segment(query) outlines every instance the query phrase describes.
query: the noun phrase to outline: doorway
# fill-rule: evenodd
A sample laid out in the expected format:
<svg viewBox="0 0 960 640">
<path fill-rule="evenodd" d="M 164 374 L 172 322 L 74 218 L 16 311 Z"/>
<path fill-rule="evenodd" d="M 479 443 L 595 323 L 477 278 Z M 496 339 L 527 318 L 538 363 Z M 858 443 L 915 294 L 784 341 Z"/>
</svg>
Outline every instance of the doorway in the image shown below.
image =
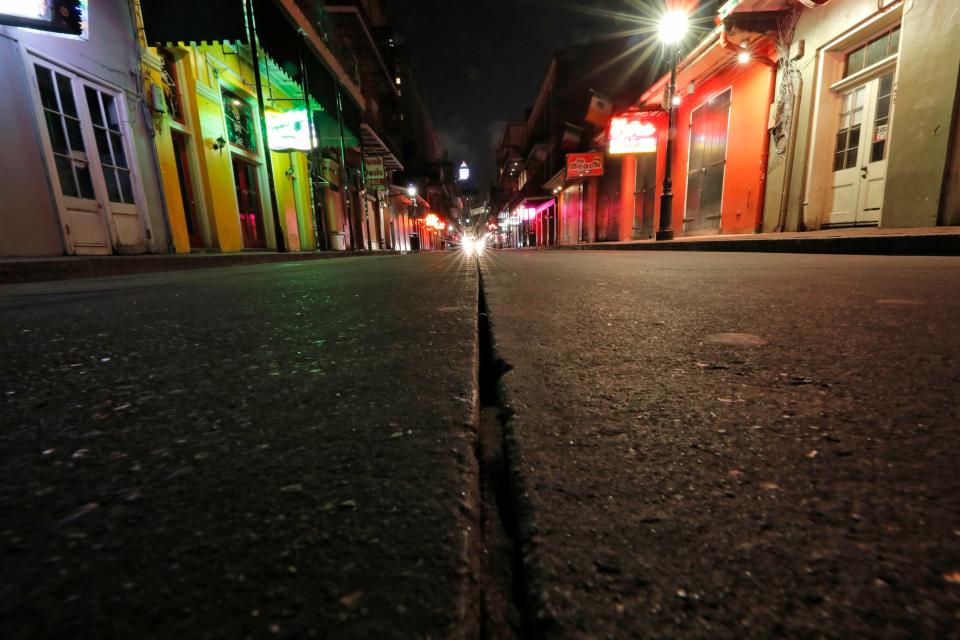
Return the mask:
<svg viewBox="0 0 960 640">
<path fill-rule="evenodd" d="M 834 150 L 830 194 L 830 206 L 825 226 L 871 226 L 879 223 L 882 211 L 892 102 L 894 72 L 890 71 L 863 84 L 845 91 L 842 95 Z"/>
<path fill-rule="evenodd" d="M 637 155 L 637 161 L 634 198 L 635 198 L 633 233 L 633 239 L 649 238 L 654 236 L 654 210 L 656 199 L 656 154 L 649 153 Z"/>
<path fill-rule="evenodd" d="M 686 205 L 684 217 L 684 230 L 693 232 L 720 231 L 721 211 L 726 155 L 731 89 L 724 92 L 712 98 L 692 111 L 691 116 Z"/>
<path fill-rule="evenodd" d="M 121 117 L 125 108 L 119 92 L 97 84 L 39 57 L 28 56 L 29 68 L 35 83 L 34 97 L 40 124 L 40 133 L 51 176 L 65 241 L 66 252 L 70 254 L 95 255 L 110 254 L 115 247 L 133 251 L 146 249 L 146 230 L 136 201 L 134 172 L 130 162 L 128 133 Z"/>
<path fill-rule="evenodd" d="M 188 140 L 184 134 L 171 128 L 171 135 L 181 197 L 190 245 L 191 248 L 202 248 L 203 244 L 198 219 L 196 197 L 189 167 Z"/>
<path fill-rule="evenodd" d="M 244 248 L 267 248 L 264 230 L 257 166 L 238 157 L 234 156 L 232 161 L 239 215 Z"/>
</svg>

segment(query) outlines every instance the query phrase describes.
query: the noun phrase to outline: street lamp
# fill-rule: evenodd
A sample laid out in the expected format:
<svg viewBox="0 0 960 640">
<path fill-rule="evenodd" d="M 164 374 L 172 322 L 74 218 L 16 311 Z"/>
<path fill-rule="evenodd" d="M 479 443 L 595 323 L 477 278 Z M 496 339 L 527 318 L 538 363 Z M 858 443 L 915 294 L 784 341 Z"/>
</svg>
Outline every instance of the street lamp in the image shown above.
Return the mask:
<svg viewBox="0 0 960 640">
<path fill-rule="evenodd" d="M 672 226 L 672 209 L 673 201 L 671 167 L 676 124 L 676 77 L 679 55 L 680 45 L 686 33 L 688 25 L 688 18 L 685 12 L 673 10 L 665 14 L 660 21 L 659 30 L 660 37 L 664 45 L 671 48 L 671 71 L 668 95 L 668 134 L 665 155 L 665 171 L 661 198 L 660 217 L 660 227 L 656 234 L 656 241 L 672 240 L 674 236 Z"/>
<path fill-rule="evenodd" d="M 409 245 L 412 243 L 411 235 L 412 237 L 412 229 L 410 226 L 410 220 L 413 219 L 413 224 L 416 224 L 416 209 L 417 203 L 416 199 L 417 195 L 417 189 L 414 185 L 410 185 L 407 189 L 407 193 L 411 200 L 413 210 L 412 215 L 408 215 L 408 233 L 408 245 L 412 251 L 412 246 Z"/>
</svg>

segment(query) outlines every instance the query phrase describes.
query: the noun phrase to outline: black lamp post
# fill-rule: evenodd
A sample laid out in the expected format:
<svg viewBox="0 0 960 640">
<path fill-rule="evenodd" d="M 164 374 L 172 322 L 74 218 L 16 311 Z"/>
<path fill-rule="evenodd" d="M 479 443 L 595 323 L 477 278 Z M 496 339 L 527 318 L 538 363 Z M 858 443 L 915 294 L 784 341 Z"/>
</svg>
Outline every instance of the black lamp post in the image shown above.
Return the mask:
<svg viewBox="0 0 960 640">
<path fill-rule="evenodd" d="M 672 189 L 672 160 L 674 140 L 676 131 L 676 76 L 679 57 L 680 45 L 687 27 L 687 15 L 679 11 L 671 11 L 662 18 L 660 25 L 660 35 L 666 46 L 671 47 L 671 70 L 668 94 L 668 126 L 667 141 L 665 153 L 665 169 L 660 210 L 660 226 L 655 236 L 657 241 L 672 240 L 674 236 L 672 221 L 673 194 Z"/>
</svg>

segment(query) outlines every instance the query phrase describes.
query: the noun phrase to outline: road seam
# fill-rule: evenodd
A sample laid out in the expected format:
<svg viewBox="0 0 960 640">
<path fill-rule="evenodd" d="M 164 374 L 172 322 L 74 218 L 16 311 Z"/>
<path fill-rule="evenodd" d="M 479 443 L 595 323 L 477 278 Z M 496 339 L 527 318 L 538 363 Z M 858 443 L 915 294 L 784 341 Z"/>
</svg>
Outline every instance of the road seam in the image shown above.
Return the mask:
<svg viewBox="0 0 960 640">
<path fill-rule="evenodd" d="M 509 580 L 510 603 L 506 603 L 507 610 L 484 610 L 484 628 L 486 638 L 503 638 L 502 617 L 511 621 L 515 637 L 538 639 L 544 637 L 553 626 L 546 602 L 546 589 L 535 560 L 536 530 L 533 506 L 520 462 L 521 457 L 515 434 L 514 412 L 509 401 L 504 376 L 513 368 L 497 353 L 494 323 L 487 302 L 482 269 L 478 262 L 478 313 L 479 377 L 481 405 L 480 421 L 478 425 L 478 456 L 481 472 L 481 490 L 487 494 L 484 501 L 487 515 L 494 510 L 500 530 L 493 536 L 506 536 L 510 552 L 509 567 L 503 561 L 490 572 L 500 572 L 500 576 L 487 576 L 500 580 L 501 590 L 504 579 Z M 488 589 L 484 598 L 486 606 L 494 604 Z M 487 539 L 488 550 L 493 543 Z"/>
</svg>

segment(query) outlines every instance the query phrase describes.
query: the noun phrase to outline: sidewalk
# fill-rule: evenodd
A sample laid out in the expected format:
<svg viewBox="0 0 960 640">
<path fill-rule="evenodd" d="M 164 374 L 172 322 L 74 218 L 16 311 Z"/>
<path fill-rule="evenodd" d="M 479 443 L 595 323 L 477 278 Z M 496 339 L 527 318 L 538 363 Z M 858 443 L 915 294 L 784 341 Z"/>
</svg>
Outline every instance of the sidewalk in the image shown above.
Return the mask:
<svg viewBox="0 0 960 640">
<path fill-rule="evenodd" d="M 167 255 L 105 256 L 71 256 L 11 258 L 0 257 L 0 285 L 17 283 L 100 277 L 171 271 L 175 271 L 273 263 L 283 263 L 362 256 L 395 255 L 394 251 L 329 251 L 286 253 L 257 251 L 225 254 L 203 253 Z"/>
<path fill-rule="evenodd" d="M 885 229 L 873 228 L 847 228 L 816 231 L 731 235 L 688 236 L 660 242 L 650 239 L 631 241 L 601 242 L 557 246 L 550 249 L 617 250 L 718 251 L 739 252 L 853 254 L 870 255 L 914 255 L 949 256 L 960 255 L 960 226 Z"/>
</svg>

